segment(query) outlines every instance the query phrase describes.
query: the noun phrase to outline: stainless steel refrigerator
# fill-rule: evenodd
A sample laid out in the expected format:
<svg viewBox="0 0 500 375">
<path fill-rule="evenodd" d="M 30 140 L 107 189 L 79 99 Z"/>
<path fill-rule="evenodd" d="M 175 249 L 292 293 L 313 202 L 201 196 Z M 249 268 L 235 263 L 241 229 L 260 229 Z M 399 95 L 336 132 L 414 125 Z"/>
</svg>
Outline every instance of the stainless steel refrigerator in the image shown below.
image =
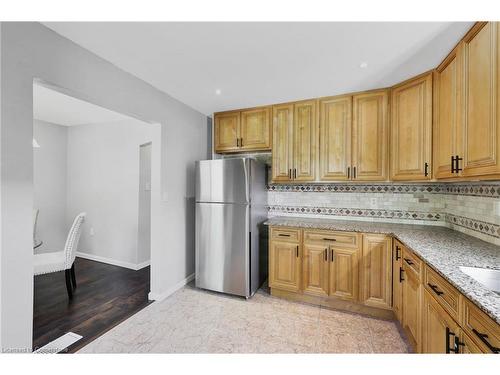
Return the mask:
<svg viewBox="0 0 500 375">
<path fill-rule="evenodd" d="M 267 229 L 262 224 L 267 218 L 266 168 L 264 164 L 250 158 L 231 158 L 229 159 L 207 160 L 196 162 L 196 226 L 195 231 L 196 273 L 195 280 L 196 287 L 250 298 L 255 293 L 267 276 Z"/>
</svg>

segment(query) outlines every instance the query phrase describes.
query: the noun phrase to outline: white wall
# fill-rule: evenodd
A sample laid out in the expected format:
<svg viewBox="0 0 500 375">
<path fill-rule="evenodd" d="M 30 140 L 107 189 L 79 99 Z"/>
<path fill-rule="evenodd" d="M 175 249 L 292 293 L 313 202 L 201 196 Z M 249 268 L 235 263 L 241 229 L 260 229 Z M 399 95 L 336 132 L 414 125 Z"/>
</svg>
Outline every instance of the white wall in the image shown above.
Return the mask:
<svg viewBox="0 0 500 375">
<path fill-rule="evenodd" d="M 0 264 L 0 344 L 4 350 L 11 348 L 31 348 L 32 338 L 33 289 L 32 260 L 33 157 L 32 144 L 33 79 L 37 78 L 66 89 L 68 94 L 118 112 L 143 120 L 162 123 L 162 203 L 152 207 L 151 280 L 151 295 L 161 295 L 194 272 L 194 243 L 193 239 L 194 221 L 194 161 L 207 157 L 207 117 L 39 24 L 31 22 L 3 22 L 0 26 L 1 47 L 0 134 L 0 226 L 1 245 Z"/>
<path fill-rule="evenodd" d="M 37 239 L 43 241 L 43 245 L 36 252 L 59 251 L 63 249 L 67 235 L 68 229 L 66 214 L 67 168 L 67 153 L 68 127 L 42 121 L 34 120 L 33 125 L 34 138 L 39 142 L 40 148 L 33 148 L 34 196 L 34 207 L 40 210 L 38 219 L 37 232 Z"/>
<path fill-rule="evenodd" d="M 68 161 L 67 222 L 69 226 L 79 212 L 87 212 L 84 229 L 81 235 L 78 252 L 107 259 L 126 266 L 132 267 L 138 264 L 138 240 L 140 145 L 153 141 L 153 125 L 133 120 L 74 126 L 68 128 Z"/>
</svg>

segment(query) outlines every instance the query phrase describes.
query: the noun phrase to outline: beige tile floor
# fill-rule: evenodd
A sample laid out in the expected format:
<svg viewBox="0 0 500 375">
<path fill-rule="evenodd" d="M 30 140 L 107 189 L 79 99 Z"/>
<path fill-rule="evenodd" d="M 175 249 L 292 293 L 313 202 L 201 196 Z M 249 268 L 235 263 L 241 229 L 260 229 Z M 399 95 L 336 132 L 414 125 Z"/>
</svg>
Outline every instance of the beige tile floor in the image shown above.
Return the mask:
<svg viewBox="0 0 500 375">
<path fill-rule="evenodd" d="M 409 349 L 396 323 L 279 299 L 269 295 L 266 288 L 262 288 L 249 300 L 203 291 L 190 286 L 186 286 L 165 300 L 150 305 L 80 350 L 79 353 L 407 353 Z"/>
</svg>

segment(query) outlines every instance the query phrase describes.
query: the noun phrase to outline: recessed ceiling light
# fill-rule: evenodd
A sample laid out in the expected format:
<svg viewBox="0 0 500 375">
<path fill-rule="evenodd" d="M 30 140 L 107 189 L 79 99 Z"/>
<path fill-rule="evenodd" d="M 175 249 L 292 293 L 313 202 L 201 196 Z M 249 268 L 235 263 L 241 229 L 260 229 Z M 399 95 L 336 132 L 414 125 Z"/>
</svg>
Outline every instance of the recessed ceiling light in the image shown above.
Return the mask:
<svg viewBox="0 0 500 375">
<path fill-rule="evenodd" d="M 366 62 L 361 62 L 360 64 L 360 68 L 361 68 L 363 69 L 368 67 L 368 63 Z"/>
<path fill-rule="evenodd" d="M 216 89 L 215 92 L 216 95 L 221 95 L 221 90 L 220 89 Z"/>
</svg>

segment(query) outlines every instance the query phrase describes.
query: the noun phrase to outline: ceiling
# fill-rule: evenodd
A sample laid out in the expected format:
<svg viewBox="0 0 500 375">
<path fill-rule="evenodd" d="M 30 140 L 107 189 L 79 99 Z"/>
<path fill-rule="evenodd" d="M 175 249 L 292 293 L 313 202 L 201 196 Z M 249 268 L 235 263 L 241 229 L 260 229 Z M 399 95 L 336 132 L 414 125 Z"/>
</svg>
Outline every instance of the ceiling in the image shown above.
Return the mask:
<svg viewBox="0 0 500 375">
<path fill-rule="evenodd" d="M 33 115 L 34 119 L 61 125 L 70 126 L 88 124 L 94 124 L 127 120 L 131 118 L 90 103 L 61 93 L 38 84 L 33 84 Z"/>
<path fill-rule="evenodd" d="M 447 54 L 473 23 L 449 22 L 396 22 L 266 23 L 240 23 L 92 22 L 47 22 L 46 26 L 114 64 L 207 115 L 217 111 L 290 101 L 390 86 L 405 79 L 435 67 Z M 364 68 L 359 67 L 363 63 L 368 65 Z"/>
</svg>

